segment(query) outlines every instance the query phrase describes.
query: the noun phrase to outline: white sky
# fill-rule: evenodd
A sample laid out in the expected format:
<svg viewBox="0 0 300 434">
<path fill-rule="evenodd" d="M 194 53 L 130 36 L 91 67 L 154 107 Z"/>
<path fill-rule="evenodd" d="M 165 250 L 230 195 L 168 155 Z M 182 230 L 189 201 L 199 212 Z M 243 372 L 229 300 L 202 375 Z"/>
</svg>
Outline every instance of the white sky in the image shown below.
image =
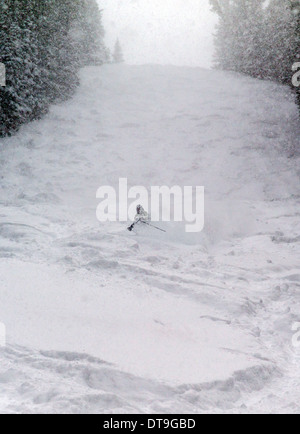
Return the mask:
<svg viewBox="0 0 300 434">
<path fill-rule="evenodd" d="M 213 51 L 213 39 L 212 35 L 216 21 L 215 15 L 210 11 L 208 0 L 98 0 L 100 8 L 104 10 L 103 16 L 106 33 L 106 42 L 110 48 L 114 46 L 115 41 L 118 36 L 122 45 L 126 62 L 132 64 L 139 64 L 152 63 L 210 67 Z"/>
</svg>

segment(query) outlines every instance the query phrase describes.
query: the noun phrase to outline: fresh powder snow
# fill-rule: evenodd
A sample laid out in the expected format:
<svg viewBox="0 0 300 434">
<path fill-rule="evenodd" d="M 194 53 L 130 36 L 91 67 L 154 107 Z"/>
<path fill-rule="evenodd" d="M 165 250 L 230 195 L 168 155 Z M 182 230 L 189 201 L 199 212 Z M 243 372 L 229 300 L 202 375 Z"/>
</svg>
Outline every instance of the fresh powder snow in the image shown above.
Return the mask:
<svg viewBox="0 0 300 434">
<path fill-rule="evenodd" d="M 203 413 L 300 412 L 300 351 L 294 339 L 300 320 L 300 232 L 299 133 L 297 108 L 290 88 L 270 82 L 264 82 L 233 73 L 183 67 L 106 65 L 102 67 L 88 67 L 82 70 L 80 87 L 72 100 L 52 107 L 46 118 L 22 127 L 18 134 L 0 141 L 1 188 L 0 237 L 0 323 L 5 324 L 7 345 L 0 348 L 0 413 L 95 413 L 104 412 Z M 105 184 L 118 188 L 119 178 L 127 178 L 130 185 L 205 186 L 205 230 L 198 234 L 186 234 L 183 224 L 163 223 L 166 234 L 149 227 L 130 233 L 124 223 L 101 223 L 96 219 L 97 189 Z"/>
</svg>

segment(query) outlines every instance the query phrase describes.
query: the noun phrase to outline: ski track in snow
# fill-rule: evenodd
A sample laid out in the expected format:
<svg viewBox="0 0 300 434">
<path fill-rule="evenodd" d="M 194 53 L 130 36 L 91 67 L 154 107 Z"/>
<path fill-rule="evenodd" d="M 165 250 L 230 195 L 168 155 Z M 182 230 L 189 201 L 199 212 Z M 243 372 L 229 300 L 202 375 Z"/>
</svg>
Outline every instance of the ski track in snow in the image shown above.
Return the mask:
<svg viewBox="0 0 300 434">
<path fill-rule="evenodd" d="M 293 324 L 300 321 L 300 240 L 299 133 L 296 109 L 289 88 L 229 73 L 198 69 L 151 66 L 110 66 L 82 70 L 81 86 L 73 100 L 53 107 L 45 119 L 23 127 L 17 135 L 0 141 L 1 194 L 0 199 L 0 321 L 6 324 L 8 346 L 0 351 L 0 412 L 41 413 L 153 412 L 157 413 L 200 412 L 289 412 L 300 413 L 300 350 L 292 346 Z M 117 186 L 120 177 L 127 177 L 130 185 L 204 185 L 206 189 L 206 226 L 202 234 L 190 236 L 184 233 L 184 224 L 165 224 L 167 234 L 157 233 L 149 227 L 130 235 L 123 224 L 99 224 L 96 219 L 96 191 L 102 185 Z"/>
</svg>

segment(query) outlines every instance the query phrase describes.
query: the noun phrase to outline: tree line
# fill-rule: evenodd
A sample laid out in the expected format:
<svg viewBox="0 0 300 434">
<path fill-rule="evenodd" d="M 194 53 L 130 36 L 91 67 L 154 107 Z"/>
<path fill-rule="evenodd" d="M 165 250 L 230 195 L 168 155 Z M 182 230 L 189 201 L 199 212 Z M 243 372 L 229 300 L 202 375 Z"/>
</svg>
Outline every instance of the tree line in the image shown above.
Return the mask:
<svg viewBox="0 0 300 434">
<path fill-rule="evenodd" d="M 215 66 L 221 69 L 234 71 L 246 74 L 256 78 L 268 79 L 291 85 L 293 72 L 292 67 L 295 62 L 300 61 L 300 0 L 210 0 L 213 9 L 219 16 L 219 21 L 215 38 L 216 51 L 215 56 Z M 297 98 L 300 109 L 300 91 L 297 87 Z"/>
<path fill-rule="evenodd" d="M 17 130 L 20 125 L 39 118 L 46 113 L 51 103 L 65 100 L 73 94 L 79 83 L 78 71 L 82 66 L 94 64 L 102 64 L 108 61 L 109 53 L 103 42 L 104 35 L 101 12 L 98 7 L 96 0 L 0 0 L 0 62 L 4 64 L 6 69 L 6 87 L 0 87 L 0 136 L 8 135 Z"/>
</svg>

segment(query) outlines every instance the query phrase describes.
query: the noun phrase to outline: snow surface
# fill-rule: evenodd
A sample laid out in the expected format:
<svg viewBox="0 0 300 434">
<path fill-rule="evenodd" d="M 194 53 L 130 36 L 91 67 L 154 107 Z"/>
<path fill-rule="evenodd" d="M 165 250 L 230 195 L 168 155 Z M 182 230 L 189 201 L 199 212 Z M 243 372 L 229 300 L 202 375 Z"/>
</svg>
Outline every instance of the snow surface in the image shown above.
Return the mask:
<svg viewBox="0 0 300 434">
<path fill-rule="evenodd" d="M 110 65 L 83 69 L 81 86 L 73 100 L 54 107 L 45 119 L 26 126 L 14 137 L 0 142 L 1 189 L 0 202 L 0 322 L 6 324 L 7 348 L 0 348 L 0 412 L 9 413 L 185 412 L 300 412 L 300 350 L 292 346 L 293 324 L 300 321 L 300 236 L 300 199 L 297 112 L 289 88 L 229 73 L 176 67 Z M 165 224 L 167 235 L 147 228 L 134 234 L 126 231 L 126 225 L 118 223 L 100 224 L 96 219 L 96 191 L 102 185 L 117 186 L 120 177 L 127 177 L 131 185 L 204 185 L 206 189 L 206 226 L 202 234 L 185 234 L 183 224 Z"/>
</svg>

